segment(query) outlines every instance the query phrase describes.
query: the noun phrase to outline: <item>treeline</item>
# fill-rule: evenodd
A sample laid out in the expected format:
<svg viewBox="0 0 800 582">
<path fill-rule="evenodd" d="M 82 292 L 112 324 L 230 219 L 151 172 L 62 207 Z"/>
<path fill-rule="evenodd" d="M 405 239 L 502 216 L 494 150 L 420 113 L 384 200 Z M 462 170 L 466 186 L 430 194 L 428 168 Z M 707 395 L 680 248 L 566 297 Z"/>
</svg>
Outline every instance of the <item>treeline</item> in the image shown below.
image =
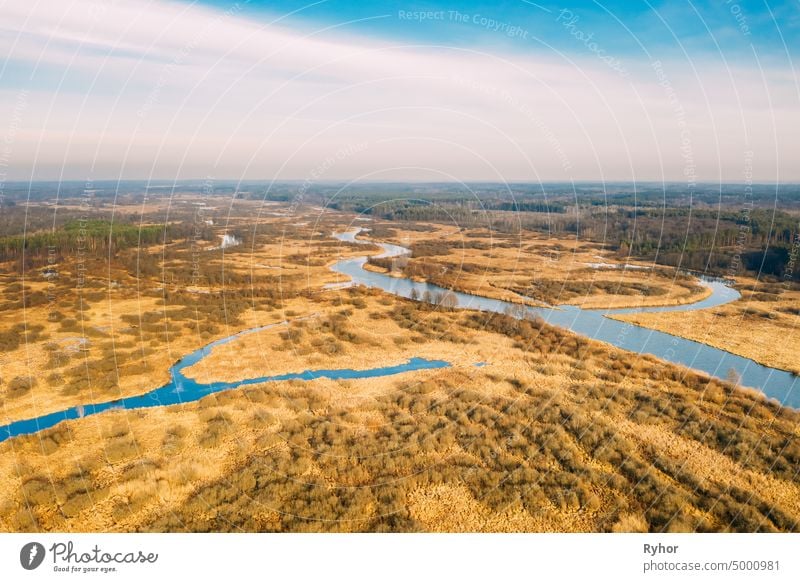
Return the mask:
<svg viewBox="0 0 800 582">
<path fill-rule="evenodd" d="M 485 220 L 486 213 L 492 211 L 566 214 L 570 208 L 566 202 L 552 202 L 533 200 L 513 200 L 489 198 L 473 199 L 454 198 L 450 199 L 414 199 L 392 200 L 376 204 L 374 199 L 356 199 L 346 198 L 339 200 L 332 200 L 328 205 L 337 210 L 355 212 L 389 220 L 416 221 L 439 221 L 444 220 L 465 226 L 473 223 L 477 220 Z"/>
<path fill-rule="evenodd" d="M 113 252 L 139 246 L 146 246 L 172 241 L 175 237 L 188 236 L 189 230 L 181 225 L 147 225 L 143 226 L 92 219 L 94 220 L 72 220 L 59 229 L 48 232 L 37 232 L 32 234 L 8 236 L 0 238 L 0 261 L 14 260 L 24 253 L 30 256 L 39 258 L 51 256 L 58 258 L 83 254 L 94 256 L 103 253 Z"/>
<path fill-rule="evenodd" d="M 792 261 L 792 250 L 800 235 L 800 221 L 791 214 L 782 210 L 730 206 L 722 209 L 682 207 L 654 207 L 634 208 L 623 206 L 569 205 L 564 201 L 559 203 L 499 201 L 445 203 L 441 201 L 403 200 L 371 206 L 360 211 L 388 220 L 411 222 L 438 222 L 466 228 L 487 228 L 500 233 L 519 235 L 526 231 L 544 232 L 550 235 L 575 236 L 582 239 L 603 243 L 623 257 L 630 256 L 677 268 L 703 271 L 720 276 L 747 272 L 774 277 L 800 276 L 800 260 Z"/>
<path fill-rule="evenodd" d="M 609 222 L 609 240 L 617 240 L 617 247 L 621 254 L 628 254 L 672 266 L 724 275 L 731 271 L 743 271 L 777 277 L 786 276 L 791 264 L 791 250 L 793 243 L 800 234 L 800 226 L 797 220 L 787 213 L 779 211 L 773 212 L 757 209 L 748 213 L 731 211 L 716 213 L 705 211 L 690 215 L 687 209 L 674 209 L 664 215 L 651 211 L 633 218 L 624 217 Z M 800 273 L 795 263 L 794 274 Z"/>
<path fill-rule="evenodd" d="M 527 201 L 523 202 L 513 201 L 510 202 L 500 201 L 485 204 L 484 207 L 491 210 L 495 210 L 521 212 L 554 213 L 563 214 L 568 210 L 566 205 L 559 203 L 533 202 Z"/>
</svg>

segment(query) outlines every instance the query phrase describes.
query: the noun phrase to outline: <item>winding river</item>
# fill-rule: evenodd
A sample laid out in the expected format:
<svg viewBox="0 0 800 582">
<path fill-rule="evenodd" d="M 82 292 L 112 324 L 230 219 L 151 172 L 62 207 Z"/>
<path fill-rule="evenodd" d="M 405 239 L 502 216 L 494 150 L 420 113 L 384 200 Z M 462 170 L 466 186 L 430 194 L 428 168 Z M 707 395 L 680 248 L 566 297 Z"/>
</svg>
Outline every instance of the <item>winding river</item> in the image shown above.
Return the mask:
<svg viewBox="0 0 800 582">
<path fill-rule="evenodd" d="M 0 442 L 15 436 L 34 433 L 51 427 L 62 421 L 76 419 L 116 409 L 138 409 L 179 404 L 195 401 L 214 393 L 250 385 L 274 381 L 298 380 L 312 380 L 321 378 L 338 379 L 359 379 L 393 375 L 415 370 L 444 368 L 451 366 L 447 361 L 413 358 L 404 364 L 361 370 L 344 369 L 318 370 L 252 378 L 230 382 L 202 383 L 185 376 L 183 372 L 209 355 L 215 347 L 220 346 L 246 335 L 283 325 L 289 323 L 285 321 L 247 330 L 215 341 L 184 357 L 170 368 L 170 382 L 145 394 L 101 403 L 81 405 L 34 418 L 13 422 L 0 428 Z"/>
<path fill-rule="evenodd" d="M 706 373 L 724 380 L 732 369 L 738 373 L 742 385 L 755 388 L 786 406 L 800 409 L 800 377 L 785 371 L 764 366 L 754 361 L 702 343 L 612 319 L 608 315 L 643 312 L 690 311 L 710 308 L 734 301 L 740 297 L 739 292 L 717 280 L 701 281 L 711 289 L 711 294 L 703 300 L 691 304 L 660 307 L 648 307 L 621 309 L 587 309 L 566 305 L 551 308 L 541 307 L 528 307 L 523 310 L 543 318 L 547 323 L 575 332 L 580 335 L 640 354 L 647 354 Z M 340 261 L 333 266 L 334 271 L 348 277 L 356 284 L 379 288 L 394 295 L 410 298 L 414 291 L 419 298 L 427 291 L 432 294 L 451 293 L 458 299 L 458 308 L 500 313 L 513 313 L 521 311 L 518 304 L 449 290 L 430 284 L 368 271 L 363 268 L 367 260 L 366 256 Z M 407 249 L 396 245 L 366 241 L 356 237 L 365 229 L 359 228 L 333 236 L 344 242 L 377 244 L 384 251 L 376 257 L 389 258 L 409 253 Z"/>
<path fill-rule="evenodd" d="M 564 305 L 552 308 L 538 307 L 525 307 L 509 302 L 448 290 L 435 285 L 364 270 L 367 256 L 342 260 L 332 266 L 333 271 L 349 278 L 352 284 L 374 287 L 399 297 L 422 297 L 424 293 L 452 293 L 458 301 L 458 308 L 497 313 L 530 313 L 541 317 L 548 323 L 639 354 L 647 354 L 724 379 L 732 368 L 737 371 L 743 385 L 756 388 L 787 406 L 800 408 L 800 378 L 788 372 L 763 366 L 753 361 L 701 343 L 611 319 L 607 315 L 641 312 L 686 311 L 709 308 L 736 300 L 741 296 L 737 291 L 717 281 L 704 281 L 713 292 L 703 300 L 687 305 L 625 309 L 593 310 Z M 67 420 L 77 419 L 115 409 L 138 409 L 179 404 L 195 401 L 213 393 L 272 381 L 320 379 L 359 379 L 393 375 L 416 370 L 445 368 L 451 365 L 445 361 L 414 358 L 403 364 L 362 370 L 342 369 L 320 370 L 252 378 L 231 382 L 202 383 L 185 376 L 183 371 L 208 356 L 214 348 L 246 335 L 287 324 L 286 321 L 240 332 L 213 342 L 184 357 L 170 368 L 170 380 L 167 384 L 141 395 L 106 402 L 81 405 L 34 418 L 17 421 L 0 427 L 0 442 L 15 436 L 35 433 Z M 387 243 L 376 243 L 356 238 L 365 228 L 333 235 L 341 241 L 377 245 L 383 249 L 378 258 L 398 257 L 409 252 L 407 248 Z"/>
</svg>

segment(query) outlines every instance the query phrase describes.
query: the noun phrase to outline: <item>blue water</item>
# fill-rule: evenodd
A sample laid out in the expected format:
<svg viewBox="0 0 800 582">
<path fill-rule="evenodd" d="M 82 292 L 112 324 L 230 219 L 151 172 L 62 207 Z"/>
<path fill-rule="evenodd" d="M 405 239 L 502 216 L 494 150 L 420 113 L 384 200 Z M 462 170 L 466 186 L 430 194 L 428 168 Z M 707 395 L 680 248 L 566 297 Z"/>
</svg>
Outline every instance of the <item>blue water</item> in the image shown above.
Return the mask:
<svg viewBox="0 0 800 582">
<path fill-rule="evenodd" d="M 192 402 L 214 393 L 250 385 L 273 381 L 300 380 L 312 380 L 320 378 L 337 379 L 360 379 L 394 375 L 410 371 L 450 367 L 447 361 L 413 358 L 404 364 L 361 370 L 344 369 L 320 370 L 260 377 L 231 382 L 219 382 L 204 384 L 184 376 L 183 370 L 197 363 L 210 354 L 212 349 L 245 335 L 283 324 L 284 322 L 249 330 L 218 340 L 186 356 L 170 368 L 171 381 L 165 385 L 142 395 L 102 403 L 83 405 L 56 412 L 36 418 L 19 421 L 0 427 L 0 442 L 12 437 L 24 434 L 31 434 L 53 426 L 62 421 L 81 418 L 115 409 L 139 409 Z"/>
<path fill-rule="evenodd" d="M 552 308 L 526 307 L 503 301 L 449 290 L 433 285 L 364 270 L 367 256 L 339 261 L 331 269 L 351 279 L 356 284 L 379 288 L 394 295 L 410 298 L 414 292 L 421 298 L 426 291 L 432 294 L 449 293 L 456 297 L 459 308 L 521 316 L 527 314 L 539 316 L 548 323 L 633 352 L 650 355 L 725 379 L 732 368 L 740 375 L 742 385 L 756 388 L 787 406 L 800 408 L 800 378 L 788 372 L 763 366 L 753 361 L 701 343 L 611 319 L 607 315 L 641 312 L 686 311 L 709 308 L 737 300 L 741 294 L 719 281 L 704 281 L 712 292 L 707 298 L 692 304 L 676 306 L 623 309 L 593 310 L 564 305 Z M 183 370 L 195 364 L 210 354 L 212 349 L 242 336 L 287 323 L 283 322 L 241 332 L 216 341 L 184 357 L 170 368 L 171 382 L 142 395 L 102 403 L 82 405 L 35 418 L 11 423 L 0 428 L 0 442 L 18 435 L 35 433 L 65 420 L 77 419 L 115 409 L 137 409 L 178 404 L 195 401 L 213 393 L 271 381 L 328 379 L 359 379 L 393 375 L 411 371 L 449 367 L 446 361 L 414 358 L 400 365 L 363 370 L 341 369 L 308 371 L 272 376 L 265 376 L 232 382 L 200 383 L 183 375 Z M 385 243 L 375 243 L 384 250 L 378 257 L 389 258 L 409 253 L 404 247 Z M 356 236 L 362 229 L 334 235 L 340 240 L 368 244 Z"/>
<path fill-rule="evenodd" d="M 355 284 L 378 288 L 398 296 L 410 298 L 415 291 L 418 298 L 426 292 L 452 294 L 457 298 L 459 308 L 488 312 L 505 313 L 519 317 L 524 314 L 537 315 L 548 323 L 603 342 L 640 354 L 649 354 L 670 362 L 683 365 L 721 379 L 726 379 L 730 370 L 737 371 L 742 385 L 755 388 L 786 406 L 800 408 L 800 377 L 785 371 L 767 367 L 748 359 L 702 343 L 608 318 L 607 315 L 643 312 L 690 311 L 718 306 L 740 298 L 739 292 L 717 280 L 702 281 L 712 292 L 710 296 L 693 304 L 662 307 L 649 307 L 625 309 L 592 310 L 566 305 L 551 308 L 541 307 L 525 307 L 505 301 L 452 291 L 431 284 L 364 270 L 367 257 L 341 260 L 332 267 L 334 271 L 352 279 Z M 407 249 L 396 245 L 374 243 L 383 248 L 382 257 L 395 257 L 408 253 Z M 361 229 L 333 235 L 340 240 L 359 243 L 368 242 L 355 238 Z"/>
</svg>

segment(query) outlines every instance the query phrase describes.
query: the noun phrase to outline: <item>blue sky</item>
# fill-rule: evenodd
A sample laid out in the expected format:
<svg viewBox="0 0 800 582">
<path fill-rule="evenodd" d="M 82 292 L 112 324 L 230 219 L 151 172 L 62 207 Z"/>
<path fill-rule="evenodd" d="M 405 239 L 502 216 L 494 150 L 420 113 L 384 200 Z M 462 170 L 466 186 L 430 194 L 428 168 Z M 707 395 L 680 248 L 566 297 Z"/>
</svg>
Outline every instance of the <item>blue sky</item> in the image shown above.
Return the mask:
<svg viewBox="0 0 800 582">
<path fill-rule="evenodd" d="M 657 57 L 682 55 L 684 50 L 694 57 L 743 56 L 750 59 L 754 47 L 762 59 L 786 60 L 787 50 L 793 58 L 800 52 L 800 5 L 797 1 L 765 2 L 757 0 L 683 1 L 657 2 L 627 1 L 534 2 L 525 0 L 473 1 L 434 1 L 412 2 L 401 0 L 368 1 L 328 0 L 313 2 L 285 0 L 249 0 L 244 11 L 256 19 L 284 18 L 298 26 L 319 27 L 353 21 L 347 28 L 364 34 L 406 42 L 441 43 L 500 48 L 511 51 L 547 50 L 550 46 L 566 52 L 580 50 L 572 38 L 564 33 L 562 11 L 566 10 L 578 17 L 580 29 L 593 33 L 609 49 L 626 58 L 643 58 L 646 50 Z M 464 21 L 453 18 L 455 12 L 472 16 L 479 15 L 520 27 L 529 32 L 529 41 L 511 38 L 479 26 L 470 17 Z M 419 22 L 401 18 L 400 13 L 416 12 L 443 12 L 443 18 Z M 211 0 L 207 4 L 226 9 L 232 2 Z"/>
<path fill-rule="evenodd" d="M 5 179 L 205 178 L 320 180 L 467 180 L 512 181 L 593 180 L 742 181 L 749 176 L 761 182 L 800 181 L 800 54 L 800 2 L 768 3 L 754 1 L 563 3 L 504 0 L 497 2 L 362 2 L 331 0 L 318 2 L 186 0 L 72 0 L 68 3 L 32 3 L 27 0 L 6 0 L 0 9 L 0 139 L 5 145 L 2 172 Z"/>
</svg>

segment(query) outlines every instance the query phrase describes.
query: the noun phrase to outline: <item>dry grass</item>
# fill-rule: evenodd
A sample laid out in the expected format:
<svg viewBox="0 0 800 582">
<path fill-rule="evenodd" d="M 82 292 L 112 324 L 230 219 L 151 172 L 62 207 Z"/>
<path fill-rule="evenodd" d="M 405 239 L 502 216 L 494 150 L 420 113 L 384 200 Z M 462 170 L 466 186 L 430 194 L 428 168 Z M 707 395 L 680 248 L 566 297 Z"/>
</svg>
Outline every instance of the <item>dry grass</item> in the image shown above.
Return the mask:
<svg viewBox="0 0 800 582">
<path fill-rule="evenodd" d="M 226 256 L 226 269 L 243 276 L 258 264 L 276 266 L 287 280 L 287 294 L 277 307 L 255 302 L 212 332 L 188 332 L 183 305 L 160 304 L 158 296 L 126 295 L 125 286 L 90 301 L 84 315 L 93 327 L 109 327 L 103 334 L 77 333 L 70 322 L 47 320 L 45 306 L 27 307 L 26 318 L 45 327 L 6 355 L 1 395 L 5 419 L 28 417 L 80 402 L 144 392 L 160 385 L 174 360 L 220 336 L 287 318 L 297 322 L 247 336 L 219 348 L 186 373 L 204 381 L 230 380 L 322 368 L 369 368 L 400 363 L 414 356 L 448 360 L 453 367 L 364 380 L 267 383 L 217 394 L 189 404 L 136 411 L 111 411 L 0 443 L 0 531 L 796 531 L 800 526 L 798 416 L 753 394 L 647 357 L 638 357 L 535 322 L 421 306 L 362 289 L 322 291 L 322 284 L 335 280 L 325 266 L 340 255 L 358 255 L 364 248 L 325 243 L 313 234 L 348 226 L 341 218 L 288 230 L 295 216 L 264 218 L 288 227 L 286 238 Z M 122 365 L 114 390 L 68 393 L 46 378 L 51 373 L 69 374 L 82 360 L 105 362 L 114 343 L 126 356 L 146 348 L 147 369 L 133 374 Z M 512 267 L 514 246 L 500 246 L 501 258 L 470 246 L 468 260 L 501 265 L 484 283 L 500 295 L 533 273 L 558 274 L 569 262 L 545 270 L 537 256 L 552 242 L 533 241 L 524 248 L 526 273 L 517 280 Z M 135 329 L 128 318 L 142 311 L 175 311 L 167 325 L 185 325 L 165 341 L 157 323 L 146 319 Z M 48 344 L 76 336 L 91 340 L 88 354 L 78 350 L 63 363 Z M 432 230 L 384 233 L 403 245 L 432 239 Z M 577 246 L 573 250 L 582 260 L 598 250 Z M 36 384 L 13 380 L 29 371 L 39 380 Z M 613 302 L 631 299 L 606 293 L 594 299 Z M 0 322 L 9 327 L 20 314 L 2 314 Z M 679 286 L 668 300 L 680 301 L 687 287 Z M 426 253 L 439 252 L 428 242 Z"/>
<path fill-rule="evenodd" d="M 225 392 L 185 405 L 131 412 L 116 411 L 64 424 L 36 436 L 16 438 L 1 445 L 0 527 L 5 530 L 110 531 L 152 530 L 363 531 L 494 531 L 785 530 L 800 527 L 800 488 L 794 468 L 800 459 L 796 417 L 752 395 L 648 359 L 638 358 L 536 323 L 516 322 L 503 317 L 413 309 L 405 312 L 382 304 L 378 294 L 362 293 L 365 307 L 350 314 L 347 324 L 361 331 L 368 321 L 373 323 L 372 347 L 391 348 L 396 333 L 418 334 L 417 355 L 450 358 L 454 368 L 365 380 L 274 383 Z M 269 330 L 239 342 L 239 377 L 262 365 L 263 352 L 285 354 L 280 344 L 296 342 L 299 350 L 308 337 Z M 326 355 L 320 364 L 369 367 L 374 352 L 349 346 L 340 354 Z M 313 360 L 285 355 L 275 363 L 299 370 Z M 223 353 L 210 356 L 223 368 Z M 491 365 L 475 369 L 474 361 L 488 361 Z"/>
<path fill-rule="evenodd" d="M 169 381 L 168 368 L 181 357 L 213 341 L 245 329 L 262 326 L 293 317 L 292 313 L 309 313 L 310 300 L 328 301 L 329 292 L 322 292 L 322 286 L 337 279 L 326 266 L 335 259 L 360 253 L 362 248 L 339 244 L 326 237 L 335 227 L 326 223 L 316 226 L 323 231 L 299 227 L 280 239 L 240 252 L 230 252 L 224 257 L 225 272 L 242 280 L 241 286 L 196 285 L 186 288 L 160 280 L 136 279 L 121 270 L 112 270 L 110 278 L 103 264 L 93 265 L 97 272 L 80 292 L 74 285 L 77 264 L 61 264 L 58 283 L 25 279 L 26 293 L 50 294 L 53 299 L 34 306 L 0 310 L 0 339 L 9 342 L 0 356 L 3 371 L 0 380 L 0 424 L 46 414 L 80 404 L 106 401 L 147 392 Z M 277 307 L 259 304 L 260 298 L 253 298 L 250 278 L 265 276 L 279 283 L 275 290 Z M 202 256 L 204 271 L 219 272 L 221 267 L 219 254 Z M 23 284 L 3 281 L 6 297 L 17 299 Z M 296 218 L 264 217 L 263 224 L 275 228 Z M 212 308 L 219 307 L 211 318 L 207 311 L 196 307 L 213 292 Z M 316 264 L 292 264 L 286 256 L 314 257 Z M 182 266 L 191 263 L 192 257 L 187 249 Z"/>
<path fill-rule="evenodd" d="M 551 238 L 527 232 L 523 241 L 517 236 L 492 233 L 478 229 L 466 231 L 430 224 L 432 232 L 403 230 L 402 224 L 392 223 L 393 231 L 391 241 L 418 251 L 404 271 L 413 278 L 429 281 L 463 291 L 508 301 L 533 304 L 569 304 L 587 308 L 611 308 L 672 305 L 697 302 L 707 296 L 710 292 L 690 278 L 663 267 L 621 259 L 598 244 L 566 238 Z M 386 272 L 388 266 L 379 261 L 368 269 Z M 592 264 L 602 263 L 604 268 L 592 268 Z M 619 268 L 630 264 L 635 268 Z"/>
<path fill-rule="evenodd" d="M 800 332 L 800 291 L 783 288 L 777 285 L 772 286 L 774 293 L 752 292 L 753 287 L 759 288 L 754 280 L 740 279 L 739 284 L 743 291 L 743 296 L 740 300 L 717 308 L 687 312 L 673 312 L 620 315 L 613 318 L 701 342 L 753 360 L 767 366 L 800 374 L 800 361 L 794 340 Z"/>
</svg>

